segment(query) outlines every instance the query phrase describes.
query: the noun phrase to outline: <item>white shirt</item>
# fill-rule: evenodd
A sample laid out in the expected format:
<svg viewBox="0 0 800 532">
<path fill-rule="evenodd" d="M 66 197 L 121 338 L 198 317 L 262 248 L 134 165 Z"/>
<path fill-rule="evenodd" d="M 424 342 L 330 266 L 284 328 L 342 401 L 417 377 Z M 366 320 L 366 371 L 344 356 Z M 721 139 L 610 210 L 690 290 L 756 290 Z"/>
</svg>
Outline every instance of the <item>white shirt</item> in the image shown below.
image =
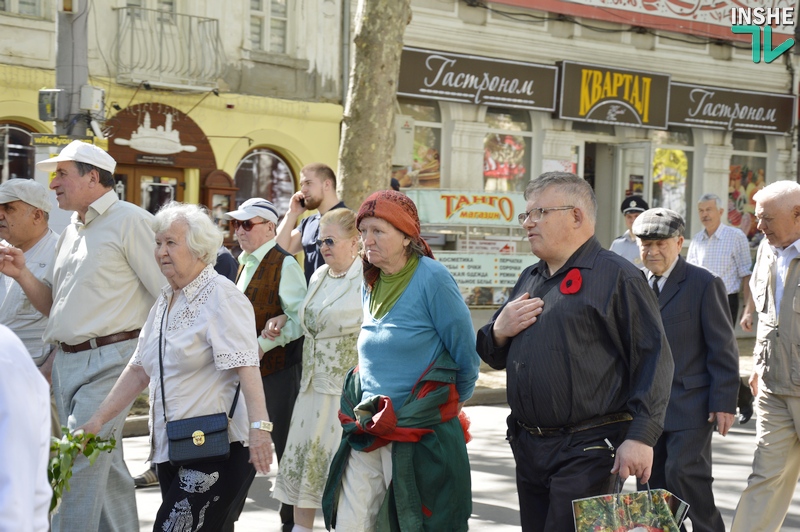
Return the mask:
<svg viewBox="0 0 800 532">
<path fill-rule="evenodd" d="M 119 200 L 115 192 L 111 190 L 90 205 L 83 224 L 75 213 L 59 239 L 55 259 L 45 279 L 52 287 L 53 303 L 44 336 L 45 341 L 51 343 L 62 342 L 73 345 L 98 337 L 141 328 L 153 303 L 166 282 L 154 258 L 155 236 L 151 226 L 154 216 L 138 206 Z"/>
<path fill-rule="evenodd" d="M 674 269 L 678 261 L 678 257 L 676 257 L 673 262 L 670 266 L 660 277 L 658 281 L 654 280 L 655 276 L 650 270 L 646 270 L 647 273 L 648 283 L 652 288 L 655 282 L 658 282 L 659 292 L 663 291 L 663 289 L 668 278 Z"/>
<path fill-rule="evenodd" d="M 13 279 L 0 273 L 0 324 L 6 325 L 20 338 L 37 365 L 43 362 L 50 349 L 49 345 L 43 342 L 42 337 L 47 324 L 48 318 L 35 309 L 24 293 L 19 284 Z M 54 258 L 59 235 L 48 229 L 44 236 L 32 247 L 24 253 L 26 265 L 33 275 L 40 280 L 44 278 Z"/>
<path fill-rule="evenodd" d="M 725 284 L 727 293 L 734 294 L 740 291 L 743 277 L 751 275 L 751 267 L 752 261 L 747 238 L 742 230 L 721 224 L 710 237 L 704 229 L 696 234 L 690 244 L 686 259 L 689 263 L 706 268 L 721 278 Z"/>
<path fill-rule="evenodd" d="M 7 327 L 0 325 L 0 532 L 47 532 L 49 528 L 49 507 L 52 493 L 47 476 L 50 440 L 50 397 L 48 384 L 34 364 L 21 340 Z"/>
<path fill-rule="evenodd" d="M 784 289 L 784 284 L 788 271 L 789 266 L 792 260 L 800 254 L 800 239 L 785 248 L 773 248 L 777 256 L 776 272 L 777 274 L 775 292 L 775 298 L 776 312 L 780 313 L 780 307 Z"/>
<path fill-rule="evenodd" d="M 152 459 L 156 464 L 168 461 L 168 447 L 162 402 L 159 366 L 159 334 L 163 316 L 171 298 L 176 299 L 165 321 L 162 348 L 163 353 L 164 395 L 168 421 L 223 412 L 229 413 L 239 378 L 235 369 L 244 366 L 259 366 L 258 347 L 254 331 L 255 315 L 249 300 L 226 278 L 220 275 L 209 264 L 197 277 L 181 290 L 175 291 L 167 285 L 151 310 L 140 335 L 137 348 L 129 364 L 141 366 L 150 378 L 150 426 L 154 452 Z M 233 419 L 228 428 L 230 441 L 248 443 L 249 425 L 244 397 L 241 393 Z"/>
</svg>

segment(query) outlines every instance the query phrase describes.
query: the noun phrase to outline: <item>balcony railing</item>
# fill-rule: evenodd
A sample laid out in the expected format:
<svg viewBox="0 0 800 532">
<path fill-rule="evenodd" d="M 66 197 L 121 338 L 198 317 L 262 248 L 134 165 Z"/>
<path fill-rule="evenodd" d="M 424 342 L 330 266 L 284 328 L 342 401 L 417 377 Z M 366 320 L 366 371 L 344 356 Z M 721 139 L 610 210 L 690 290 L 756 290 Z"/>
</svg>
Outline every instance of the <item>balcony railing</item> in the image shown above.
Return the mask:
<svg viewBox="0 0 800 532">
<path fill-rule="evenodd" d="M 180 89 L 210 90 L 217 87 L 217 80 L 223 73 L 226 63 L 219 32 L 219 20 L 134 7 L 118 8 L 117 81 L 121 83 L 136 84 L 147 82 L 154 86 L 170 87 Z"/>
</svg>

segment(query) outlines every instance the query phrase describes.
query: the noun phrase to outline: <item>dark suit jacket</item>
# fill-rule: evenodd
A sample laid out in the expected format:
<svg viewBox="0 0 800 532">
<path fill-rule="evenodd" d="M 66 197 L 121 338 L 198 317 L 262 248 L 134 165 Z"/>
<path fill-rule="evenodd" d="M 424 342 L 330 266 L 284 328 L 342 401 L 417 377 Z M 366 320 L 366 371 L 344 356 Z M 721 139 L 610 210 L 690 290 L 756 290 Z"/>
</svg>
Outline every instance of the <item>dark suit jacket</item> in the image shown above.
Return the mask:
<svg viewBox="0 0 800 532">
<path fill-rule="evenodd" d="M 724 284 L 721 279 L 706 269 L 687 263 L 683 257 L 679 257 L 678 262 L 665 283 L 659 297 L 659 305 L 665 332 L 671 348 L 675 366 L 670 398 L 666 414 L 664 430 L 669 431 L 703 427 L 706 423 L 710 412 L 735 413 L 739 380 L 739 364 L 737 347 L 729 316 L 728 301 Z"/>
</svg>

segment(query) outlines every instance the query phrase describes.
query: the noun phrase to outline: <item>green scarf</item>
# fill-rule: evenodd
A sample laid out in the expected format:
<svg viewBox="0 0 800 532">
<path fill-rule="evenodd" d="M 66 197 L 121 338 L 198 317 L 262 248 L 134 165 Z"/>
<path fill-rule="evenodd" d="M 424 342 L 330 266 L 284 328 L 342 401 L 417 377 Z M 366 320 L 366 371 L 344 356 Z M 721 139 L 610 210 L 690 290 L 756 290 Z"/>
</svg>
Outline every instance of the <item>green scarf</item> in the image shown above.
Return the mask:
<svg viewBox="0 0 800 532">
<path fill-rule="evenodd" d="M 413 276 L 419 262 L 419 257 L 413 252 L 403 267 L 397 274 L 388 275 L 381 272 L 379 278 L 374 287 L 371 293 L 370 302 L 370 312 L 375 319 L 381 319 L 390 311 L 401 296 Z"/>
</svg>

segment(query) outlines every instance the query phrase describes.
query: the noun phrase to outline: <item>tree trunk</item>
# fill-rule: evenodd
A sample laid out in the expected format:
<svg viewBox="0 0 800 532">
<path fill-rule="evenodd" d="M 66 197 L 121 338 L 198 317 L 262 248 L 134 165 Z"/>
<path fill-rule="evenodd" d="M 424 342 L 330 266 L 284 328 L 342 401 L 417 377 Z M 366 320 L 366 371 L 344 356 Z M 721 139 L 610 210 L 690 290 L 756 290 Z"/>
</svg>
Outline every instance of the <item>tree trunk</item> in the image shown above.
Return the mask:
<svg viewBox="0 0 800 532">
<path fill-rule="evenodd" d="M 410 0 L 359 0 L 354 39 L 355 50 L 343 120 L 339 154 L 338 187 L 339 196 L 350 208 L 357 210 L 365 198 L 374 191 L 390 188 L 391 168 L 391 156 L 394 145 L 394 121 L 397 89 L 404 32 L 411 15 Z"/>
</svg>

